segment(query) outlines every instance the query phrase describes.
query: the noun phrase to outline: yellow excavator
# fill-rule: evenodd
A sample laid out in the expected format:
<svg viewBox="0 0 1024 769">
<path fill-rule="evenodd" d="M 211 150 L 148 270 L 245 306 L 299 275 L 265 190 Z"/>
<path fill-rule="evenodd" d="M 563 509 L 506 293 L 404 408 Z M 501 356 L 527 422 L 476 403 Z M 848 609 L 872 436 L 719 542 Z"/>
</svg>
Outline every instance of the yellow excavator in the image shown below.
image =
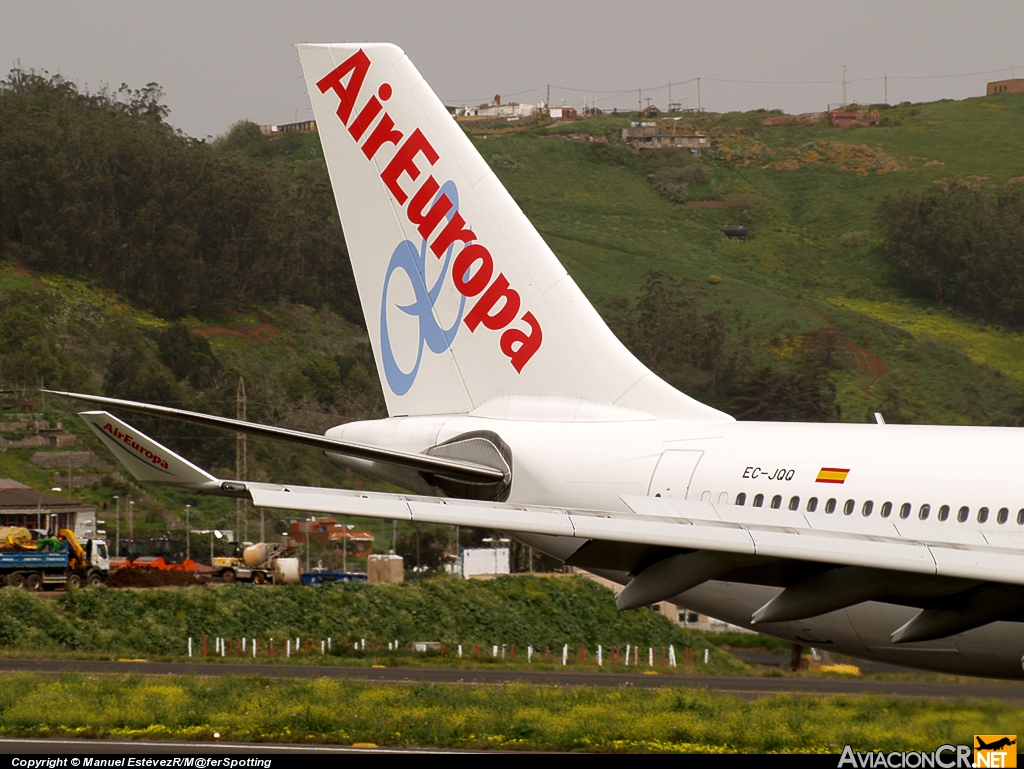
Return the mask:
<svg viewBox="0 0 1024 769">
<path fill-rule="evenodd" d="M 63 586 L 75 588 L 103 583 L 109 574 L 109 556 L 105 540 L 87 539 L 84 547 L 71 529 L 60 529 L 55 537 L 21 527 L 0 527 L 0 585 L 34 590 Z"/>
</svg>

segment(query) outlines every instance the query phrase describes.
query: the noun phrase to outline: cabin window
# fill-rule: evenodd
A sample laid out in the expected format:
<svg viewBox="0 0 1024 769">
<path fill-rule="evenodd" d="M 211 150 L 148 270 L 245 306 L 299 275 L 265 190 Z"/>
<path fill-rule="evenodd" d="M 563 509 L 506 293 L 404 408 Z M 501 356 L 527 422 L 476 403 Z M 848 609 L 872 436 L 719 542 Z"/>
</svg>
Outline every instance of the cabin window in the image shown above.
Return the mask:
<svg viewBox="0 0 1024 769">
<path fill-rule="evenodd" d="M 808 512 L 815 512 L 817 508 L 818 502 L 818 497 L 812 497 L 808 499 L 807 508 L 806 508 Z"/>
<path fill-rule="evenodd" d="M 1024 525 L 1024 507 L 1018 511 L 1017 517 L 1017 521 L 1018 525 Z"/>
<path fill-rule="evenodd" d="M 1008 519 L 1009 513 L 1009 509 L 1004 507 L 999 510 L 997 514 L 997 523 L 1001 525 L 1006 523 Z"/>
<path fill-rule="evenodd" d="M 718 504 L 728 504 L 728 492 L 720 492 L 718 496 Z"/>
<path fill-rule="evenodd" d="M 790 499 L 789 506 L 789 510 L 793 511 L 797 511 L 799 507 L 800 501 L 800 497 L 794 496 Z"/>
<path fill-rule="evenodd" d="M 911 503 L 902 503 L 900 510 L 900 518 L 905 519 L 909 518 L 912 508 Z"/>
<path fill-rule="evenodd" d="M 772 498 L 770 507 L 773 509 L 780 509 L 781 507 L 782 498 L 781 495 L 776 495 Z"/>
<path fill-rule="evenodd" d="M 835 498 L 830 498 L 825 505 L 825 512 L 830 514 L 835 512 L 837 502 Z"/>
<path fill-rule="evenodd" d="M 882 506 L 880 512 L 880 516 L 883 518 L 888 518 L 891 514 L 893 506 L 891 502 L 887 501 Z"/>
<path fill-rule="evenodd" d="M 957 520 L 961 523 L 966 522 L 969 516 L 970 510 L 968 506 L 963 506 L 958 510 Z"/>
<path fill-rule="evenodd" d="M 930 504 L 922 504 L 919 510 L 919 520 L 925 520 L 929 517 L 930 513 Z"/>
<path fill-rule="evenodd" d="M 862 510 L 862 514 L 866 517 L 871 515 L 873 510 L 873 501 L 866 501 L 863 505 Z"/>
<path fill-rule="evenodd" d="M 745 505 L 746 501 L 746 493 L 739 493 L 736 497 L 735 503 L 737 506 L 741 506 Z"/>
<path fill-rule="evenodd" d="M 754 498 L 753 503 L 752 503 L 754 507 L 762 507 L 764 500 L 764 495 L 759 493 Z"/>
<path fill-rule="evenodd" d="M 978 512 L 977 519 L 977 523 L 983 523 L 987 522 L 989 511 L 989 507 L 981 507 Z"/>
<path fill-rule="evenodd" d="M 855 501 L 851 499 L 847 499 L 844 505 L 843 511 L 845 515 L 851 515 L 854 510 L 855 506 Z"/>
<path fill-rule="evenodd" d="M 939 521 L 945 521 L 948 519 L 950 511 L 950 505 L 942 505 L 939 510 L 937 517 Z"/>
</svg>

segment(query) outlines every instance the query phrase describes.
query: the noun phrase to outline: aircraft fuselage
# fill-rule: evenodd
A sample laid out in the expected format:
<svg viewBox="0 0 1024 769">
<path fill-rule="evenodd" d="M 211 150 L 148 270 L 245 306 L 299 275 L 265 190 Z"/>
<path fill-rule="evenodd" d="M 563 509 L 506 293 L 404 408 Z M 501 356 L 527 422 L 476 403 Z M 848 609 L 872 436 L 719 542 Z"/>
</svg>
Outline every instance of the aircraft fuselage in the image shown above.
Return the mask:
<svg viewBox="0 0 1024 769">
<path fill-rule="evenodd" d="M 622 496 L 663 496 L 758 508 L 765 521 L 782 523 L 796 516 L 846 516 L 851 520 L 905 520 L 951 530 L 959 540 L 975 538 L 993 544 L 1024 531 L 1024 476 L 1019 458 L 1024 456 L 1024 431 L 1013 428 L 685 421 L 648 419 L 609 422 L 495 418 L 464 416 L 402 417 L 337 426 L 327 436 L 418 452 L 459 435 L 484 429 L 498 434 L 512 451 L 511 502 L 626 512 Z M 896 598 L 891 602 L 871 601 L 798 621 L 758 625 L 756 629 L 798 643 L 861 657 L 949 672 L 1005 677 L 1023 677 L 1024 636 L 1015 622 L 997 622 L 940 640 L 894 645 L 890 635 L 919 611 Z M 676 604 L 749 628 L 752 613 L 778 593 L 783 585 L 713 580 L 674 598 Z M 424 494 L 428 486 L 395 468 L 335 457 L 340 461 Z M 522 541 L 571 563 L 580 541 L 525 536 Z M 592 570 L 625 584 L 634 565 L 626 554 L 621 563 L 586 564 Z"/>
</svg>

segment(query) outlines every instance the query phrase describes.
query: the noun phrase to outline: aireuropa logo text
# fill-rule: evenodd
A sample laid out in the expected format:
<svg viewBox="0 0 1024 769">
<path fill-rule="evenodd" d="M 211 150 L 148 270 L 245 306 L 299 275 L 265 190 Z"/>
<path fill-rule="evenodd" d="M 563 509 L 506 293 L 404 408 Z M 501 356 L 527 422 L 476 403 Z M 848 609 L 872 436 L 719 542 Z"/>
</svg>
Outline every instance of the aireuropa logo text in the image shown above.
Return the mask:
<svg viewBox="0 0 1024 769">
<path fill-rule="evenodd" d="M 109 422 L 107 422 L 102 429 L 108 433 L 114 438 L 132 449 L 153 464 L 161 467 L 166 470 L 169 469 L 168 462 L 140 443 L 130 434 L 123 433 Z"/>
<path fill-rule="evenodd" d="M 389 143 L 395 147 L 394 155 L 379 174 L 384 184 L 436 258 L 451 257 L 453 245 L 463 244 L 454 259 L 450 274 L 455 287 L 463 299 L 475 299 L 461 319 L 472 334 L 480 327 L 500 332 L 499 348 L 519 373 L 541 346 L 543 337 L 540 323 L 531 311 L 523 312 L 521 295 L 496 264 L 486 244 L 480 242 L 442 186 L 428 170 L 440 160 L 440 155 L 420 127 L 397 127 L 383 104 L 393 96 L 391 83 L 382 82 L 374 93 L 364 94 L 363 86 L 371 68 L 371 60 L 362 48 L 318 81 L 317 86 L 321 93 L 333 92 L 339 99 L 336 114 L 368 161 L 374 161 L 379 150 Z M 404 241 L 399 256 L 411 263 L 402 268 L 412 274 L 412 259 L 416 249 L 410 241 Z M 454 327 L 439 335 L 434 344 L 427 345 L 434 353 L 441 344 L 447 350 L 455 331 Z M 423 320 L 431 297 L 417 296 L 416 313 Z M 408 182 L 416 182 L 426 173 L 425 179 L 414 188 Z M 407 244 L 414 247 L 406 256 Z M 421 328 L 421 337 L 428 340 Z"/>
</svg>

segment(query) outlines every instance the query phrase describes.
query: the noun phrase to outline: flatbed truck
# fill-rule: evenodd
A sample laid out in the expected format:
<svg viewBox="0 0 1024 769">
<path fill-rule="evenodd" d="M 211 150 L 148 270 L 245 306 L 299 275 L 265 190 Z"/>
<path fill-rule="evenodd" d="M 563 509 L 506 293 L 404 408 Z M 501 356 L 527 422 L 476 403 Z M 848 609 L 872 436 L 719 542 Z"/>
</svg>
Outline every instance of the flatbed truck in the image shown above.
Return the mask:
<svg viewBox="0 0 1024 769">
<path fill-rule="evenodd" d="M 60 534 L 66 542 L 66 549 L 56 552 L 47 552 L 29 549 L 0 550 L 0 585 L 37 591 L 49 587 L 78 587 L 101 584 L 106 581 L 109 574 L 109 556 L 105 540 L 86 539 L 84 548 L 71 530 L 61 530 Z"/>
</svg>

